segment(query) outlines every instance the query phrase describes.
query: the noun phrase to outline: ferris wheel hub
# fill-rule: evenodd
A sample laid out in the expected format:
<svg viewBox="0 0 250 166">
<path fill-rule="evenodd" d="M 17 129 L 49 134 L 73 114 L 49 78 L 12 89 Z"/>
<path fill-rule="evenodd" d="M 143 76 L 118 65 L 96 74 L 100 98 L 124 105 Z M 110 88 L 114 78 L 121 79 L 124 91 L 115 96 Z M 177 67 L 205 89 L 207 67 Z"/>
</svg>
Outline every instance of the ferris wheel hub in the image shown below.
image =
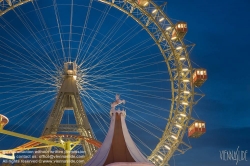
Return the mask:
<svg viewBox="0 0 250 166">
<path fill-rule="evenodd" d="M 76 62 L 67 62 L 65 63 L 64 64 L 64 75 L 69 77 L 73 77 L 76 81 L 77 75 L 77 66 Z"/>
</svg>

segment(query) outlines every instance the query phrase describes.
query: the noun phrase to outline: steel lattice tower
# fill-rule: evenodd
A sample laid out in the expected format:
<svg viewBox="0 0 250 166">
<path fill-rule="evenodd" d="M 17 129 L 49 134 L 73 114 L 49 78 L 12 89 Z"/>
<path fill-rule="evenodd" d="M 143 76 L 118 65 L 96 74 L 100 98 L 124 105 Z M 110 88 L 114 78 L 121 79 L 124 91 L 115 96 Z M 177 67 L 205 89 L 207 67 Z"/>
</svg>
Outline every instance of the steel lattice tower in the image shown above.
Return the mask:
<svg viewBox="0 0 250 166">
<path fill-rule="evenodd" d="M 42 135 L 44 136 L 45 135 L 56 134 L 59 132 L 79 132 L 79 135 L 87 137 L 92 138 L 94 137 L 93 132 L 91 128 L 84 108 L 80 97 L 76 82 L 77 72 L 77 66 L 75 62 L 66 62 L 68 63 L 64 63 L 64 76 L 63 81 L 57 96 L 55 104 L 46 124 Z M 76 120 L 76 124 L 61 124 L 61 121 L 65 110 L 73 110 L 75 119 Z M 95 146 L 88 144 L 85 140 L 82 144 L 85 151 L 85 155 L 90 156 L 94 155 L 95 150 Z"/>
</svg>

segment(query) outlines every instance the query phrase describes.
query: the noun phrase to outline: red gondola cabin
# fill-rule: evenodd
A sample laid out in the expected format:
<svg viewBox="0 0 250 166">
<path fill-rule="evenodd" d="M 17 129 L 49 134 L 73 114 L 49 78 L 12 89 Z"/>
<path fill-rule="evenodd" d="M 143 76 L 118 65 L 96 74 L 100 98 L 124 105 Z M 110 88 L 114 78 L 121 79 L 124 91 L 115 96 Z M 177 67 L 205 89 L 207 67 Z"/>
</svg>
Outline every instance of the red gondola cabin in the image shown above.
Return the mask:
<svg viewBox="0 0 250 166">
<path fill-rule="evenodd" d="M 188 137 L 194 138 L 198 138 L 199 137 L 206 132 L 205 123 L 204 121 L 198 121 L 198 120 L 194 122 L 189 126 L 188 131 Z"/>
<path fill-rule="evenodd" d="M 207 73 L 206 69 L 196 69 L 193 74 L 193 82 L 196 87 L 200 87 L 207 79 Z"/>
<path fill-rule="evenodd" d="M 186 35 L 188 29 L 187 28 L 187 23 L 185 22 L 178 22 L 175 26 L 175 27 L 172 33 L 171 39 L 174 40 L 178 38 L 176 37 L 182 38 L 180 39 L 184 38 L 185 34 Z"/>
</svg>

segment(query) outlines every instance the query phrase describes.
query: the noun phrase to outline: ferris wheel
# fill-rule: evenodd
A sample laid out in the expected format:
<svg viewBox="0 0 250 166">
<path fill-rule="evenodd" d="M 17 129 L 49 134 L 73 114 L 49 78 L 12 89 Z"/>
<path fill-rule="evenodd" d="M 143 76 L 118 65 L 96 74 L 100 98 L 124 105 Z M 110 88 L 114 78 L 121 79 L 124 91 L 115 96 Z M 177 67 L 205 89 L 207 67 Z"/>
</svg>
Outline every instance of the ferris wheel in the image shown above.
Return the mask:
<svg viewBox="0 0 250 166">
<path fill-rule="evenodd" d="M 10 130 L 18 131 L 35 136 L 40 136 L 62 82 L 63 66 L 64 62 L 73 62 L 77 64 L 78 71 L 77 76 L 77 84 L 83 104 L 96 138 L 101 141 L 107 132 L 109 121 L 109 104 L 115 94 L 119 93 L 127 102 L 124 108 L 127 112 L 128 127 L 132 136 L 140 150 L 156 165 L 167 165 L 176 153 L 184 153 L 191 148 L 191 145 L 183 140 L 192 137 L 197 138 L 205 132 L 205 123 L 192 117 L 193 106 L 205 95 L 197 89 L 207 80 L 207 71 L 202 68 L 193 68 L 189 55 L 195 45 L 184 40 L 187 30 L 187 23 L 182 21 L 173 22 L 164 12 L 165 4 L 160 5 L 158 1 L 144 0 L 91 0 L 83 2 L 79 0 L 57 0 L 38 2 L 1 0 L 2 8 L 0 20 L 0 79 L 1 84 L 0 91 L 0 114 L 6 115 L 10 120 Z M 64 124 L 70 124 L 72 120 L 72 114 L 69 110 L 63 117 Z M 12 148 L 21 144 L 22 140 L 16 139 L 8 146 Z M 5 141 L 10 138 L 6 136 L 1 136 L 0 141 Z"/>
</svg>

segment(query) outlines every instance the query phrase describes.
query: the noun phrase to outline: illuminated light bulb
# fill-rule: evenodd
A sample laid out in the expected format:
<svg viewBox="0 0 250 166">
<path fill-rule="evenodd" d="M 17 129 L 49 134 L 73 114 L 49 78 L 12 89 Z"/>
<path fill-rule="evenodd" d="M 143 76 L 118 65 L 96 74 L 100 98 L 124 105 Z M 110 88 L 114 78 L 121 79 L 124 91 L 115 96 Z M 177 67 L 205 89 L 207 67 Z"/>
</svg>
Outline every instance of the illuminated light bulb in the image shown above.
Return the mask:
<svg viewBox="0 0 250 166">
<path fill-rule="evenodd" d="M 182 126 L 178 124 L 176 124 L 176 127 L 181 128 L 182 128 Z"/>
<path fill-rule="evenodd" d="M 163 160 L 163 158 L 162 157 L 158 155 L 157 157 L 161 160 Z"/>
<path fill-rule="evenodd" d="M 188 68 L 183 68 L 182 71 L 188 71 Z"/>
<path fill-rule="evenodd" d="M 172 135 L 170 136 L 176 140 L 178 138 L 176 136 Z"/>
<path fill-rule="evenodd" d="M 175 37 L 177 36 L 173 37 L 170 39 L 174 40 L 178 37 Z"/>
<path fill-rule="evenodd" d="M 162 22 L 164 20 L 163 16 L 159 21 L 160 22 Z"/>
<path fill-rule="evenodd" d="M 187 105 L 189 104 L 187 102 L 183 102 L 180 104 Z"/>
<path fill-rule="evenodd" d="M 143 6 L 147 6 L 149 3 L 150 2 L 146 2 L 146 4 L 145 2 Z"/>
<path fill-rule="evenodd" d="M 171 28 L 172 27 L 167 27 L 166 30 L 170 30 Z"/>
<path fill-rule="evenodd" d="M 178 58 L 181 60 L 185 60 L 187 58 L 183 57 Z"/>
<path fill-rule="evenodd" d="M 158 12 L 157 11 L 157 9 L 155 9 L 151 12 L 154 13 Z"/>
<path fill-rule="evenodd" d="M 182 48 L 183 47 L 179 46 L 175 49 L 177 50 L 181 50 Z"/>
<path fill-rule="evenodd" d="M 170 147 L 166 145 L 164 147 L 169 150 L 170 150 Z"/>
<path fill-rule="evenodd" d="M 180 116 L 185 117 L 186 117 L 186 114 L 181 113 Z"/>
<path fill-rule="evenodd" d="M 97 0 L 99 1 L 107 4 L 109 3 L 105 0 Z"/>
<path fill-rule="evenodd" d="M 187 94 L 191 94 L 190 93 L 189 91 L 183 91 L 183 93 Z"/>
<path fill-rule="evenodd" d="M 183 82 L 189 82 L 189 80 L 188 79 L 184 79 Z"/>
</svg>

